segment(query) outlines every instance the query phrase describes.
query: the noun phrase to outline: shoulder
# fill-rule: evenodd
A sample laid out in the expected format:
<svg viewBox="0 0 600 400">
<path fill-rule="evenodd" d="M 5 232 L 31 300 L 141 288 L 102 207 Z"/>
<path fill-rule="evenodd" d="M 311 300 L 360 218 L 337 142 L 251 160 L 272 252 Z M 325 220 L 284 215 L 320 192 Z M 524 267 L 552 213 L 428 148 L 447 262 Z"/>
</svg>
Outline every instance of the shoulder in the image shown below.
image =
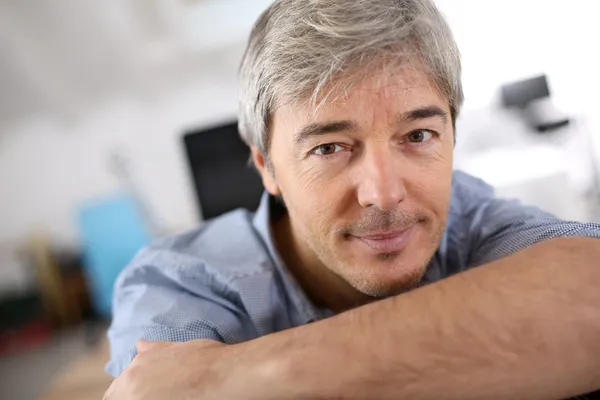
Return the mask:
<svg viewBox="0 0 600 400">
<path fill-rule="evenodd" d="M 447 230 L 450 242 L 457 252 L 462 252 L 465 265 L 480 265 L 509 255 L 545 240 L 571 236 L 590 237 L 600 237 L 600 224 L 561 220 L 537 207 L 523 204 L 515 199 L 496 198 L 492 187 L 480 180 L 458 171 L 454 176 L 450 215 Z"/>
<path fill-rule="evenodd" d="M 451 236 L 454 241 L 464 242 L 466 233 L 472 228 L 473 221 L 477 220 L 481 221 L 480 214 L 487 208 L 488 208 L 495 198 L 495 191 L 493 187 L 482 180 L 473 176 L 460 171 L 453 171 L 451 194 L 449 209 L 446 234 Z"/>
<path fill-rule="evenodd" d="M 462 231 L 462 238 L 474 242 L 491 235 L 498 233 L 506 234 L 529 228 L 534 225 L 547 227 L 559 225 L 564 223 L 553 216 L 534 206 L 522 204 L 518 199 L 508 199 L 496 197 L 494 188 L 480 179 L 456 170 L 453 177 L 452 194 L 449 219 L 448 223 L 452 231 Z"/>
<path fill-rule="evenodd" d="M 498 198 L 492 186 L 480 179 L 460 171 L 455 171 L 453 175 L 452 191 L 450 211 L 452 223 L 468 223 L 472 228 L 475 221 L 474 227 L 484 227 L 495 224 L 500 220 L 508 222 L 521 222 L 532 219 L 549 220 L 560 222 L 550 214 L 534 206 L 523 204 L 516 199 Z"/>
<path fill-rule="evenodd" d="M 460 171 L 454 171 L 450 207 L 449 223 L 458 224 L 465 224 L 472 228 L 484 227 L 495 224 L 498 219 L 505 221 L 522 221 L 526 219 L 556 219 L 547 213 L 534 206 L 525 205 L 516 199 L 509 199 L 497 197 L 494 188 L 483 180 Z"/>
<path fill-rule="evenodd" d="M 479 204 L 483 201 L 493 199 L 495 195 L 495 192 L 493 187 L 482 180 L 473 176 L 460 171 L 454 171 L 453 173 L 451 202 L 454 206 L 463 208 L 472 205 Z"/>
<path fill-rule="evenodd" d="M 186 280 L 199 281 L 210 281 L 211 286 L 229 286 L 234 280 L 261 273 L 273 268 L 262 240 L 254 228 L 252 222 L 253 214 L 245 210 L 239 209 L 204 223 L 201 227 L 184 233 L 157 239 L 141 250 L 121 273 L 120 280 L 130 280 L 135 276 L 146 281 L 154 275 L 160 276 L 161 280 L 171 280 L 179 283 Z"/>
</svg>

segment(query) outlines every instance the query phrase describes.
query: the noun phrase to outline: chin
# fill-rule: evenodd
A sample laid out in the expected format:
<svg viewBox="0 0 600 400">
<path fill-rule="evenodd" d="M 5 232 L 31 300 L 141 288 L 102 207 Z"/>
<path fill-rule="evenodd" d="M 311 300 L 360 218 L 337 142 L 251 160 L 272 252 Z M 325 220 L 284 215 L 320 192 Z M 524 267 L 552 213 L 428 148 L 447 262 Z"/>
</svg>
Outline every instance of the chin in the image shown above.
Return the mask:
<svg viewBox="0 0 600 400">
<path fill-rule="evenodd" d="M 383 298 L 403 293 L 416 287 L 421 280 L 426 270 L 426 266 L 406 269 L 400 266 L 389 270 L 368 274 L 359 274 L 363 276 L 355 276 L 348 281 L 355 289 L 368 296 L 378 298 Z"/>
</svg>

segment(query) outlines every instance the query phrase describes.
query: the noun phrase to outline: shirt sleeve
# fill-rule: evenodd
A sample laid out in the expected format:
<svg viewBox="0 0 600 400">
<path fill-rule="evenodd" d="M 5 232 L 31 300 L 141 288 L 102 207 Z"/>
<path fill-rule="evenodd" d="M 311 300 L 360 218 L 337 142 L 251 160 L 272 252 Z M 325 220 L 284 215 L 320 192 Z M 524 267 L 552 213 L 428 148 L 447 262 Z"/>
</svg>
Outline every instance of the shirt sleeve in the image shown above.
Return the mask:
<svg viewBox="0 0 600 400">
<path fill-rule="evenodd" d="M 127 367 L 136 355 L 136 342 L 140 339 L 151 341 L 167 341 L 182 342 L 197 339 L 209 339 L 231 344 L 249 340 L 256 336 L 254 327 L 227 282 L 201 261 L 193 257 L 172 252 L 148 249 L 142 251 L 120 275 L 116 282 L 113 298 L 113 318 L 108 334 L 111 350 L 110 360 L 105 368 L 108 373 L 116 377 Z"/>
<path fill-rule="evenodd" d="M 478 204 L 470 216 L 470 235 L 471 239 L 470 260 L 471 266 L 485 264 L 507 256 L 543 241 L 563 237 L 589 237 L 600 238 L 600 224 L 560 220 L 536 207 L 523 205 L 517 200 L 511 200 L 495 198 L 490 190 L 489 196 L 482 196 L 478 198 Z"/>
</svg>

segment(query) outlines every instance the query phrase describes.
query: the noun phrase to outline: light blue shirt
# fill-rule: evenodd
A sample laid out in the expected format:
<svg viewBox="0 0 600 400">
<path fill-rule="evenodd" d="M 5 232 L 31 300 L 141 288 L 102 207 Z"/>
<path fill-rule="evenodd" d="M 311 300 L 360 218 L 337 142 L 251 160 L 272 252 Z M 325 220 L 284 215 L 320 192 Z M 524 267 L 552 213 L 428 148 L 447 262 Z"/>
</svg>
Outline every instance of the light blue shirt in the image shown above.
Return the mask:
<svg viewBox="0 0 600 400">
<path fill-rule="evenodd" d="M 276 202 L 265 193 L 256 214 L 239 209 L 207 222 L 197 229 L 181 235 L 158 240 L 140 252 L 122 272 L 116 282 L 113 305 L 113 321 L 108 333 L 111 346 L 111 357 L 106 371 L 116 377 L 125 369 L 136 355 L 135 344 L 140 339 L 155 341 L 186 341 L 203 338 L 230 344 L 241 342 L 331 316 L 331 311 L 315 307 L 287 270 L 275 248 L 269 223 L 278 211 Z M 569 236 L 600 237 L 600 224 L 561 221 L 534 207 L 526 207 L 515 201 L 495 198 L 492 188 L 480 180 L 460 172 L 454 172 L 451 201 L 446 230 L 421 284 L 431 283 L 458 272 L 499 259 L 544 240 Z"/>
</svg>

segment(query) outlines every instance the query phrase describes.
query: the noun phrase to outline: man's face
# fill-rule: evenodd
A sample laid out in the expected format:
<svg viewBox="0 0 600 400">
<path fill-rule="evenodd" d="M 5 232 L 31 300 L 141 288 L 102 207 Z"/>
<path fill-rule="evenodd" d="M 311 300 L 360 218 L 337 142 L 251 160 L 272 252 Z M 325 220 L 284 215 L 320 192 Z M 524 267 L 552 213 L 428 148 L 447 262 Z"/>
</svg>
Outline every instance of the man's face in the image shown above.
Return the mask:
<svg viewBox="0 0 600 400">
<path fill-rule="evenodd" d="M 412 287 L 419 281 L 442 236 L 448 212 L 452 177 L 453 131 L 448 103 L 424 73 L 412 68 L 404 68 L 392 74 L 380 72 L 354 85 L 348 93 L 322 104 L 316 114 L 311 106 L 285 106 L 277 110 L 272 119 L 270 153 L 271 168 L 262 170 L 265 185 L 272 194 L 282 196 L 289 213 L 290 223 L 299 252 L 320 268 L 327 268 L 358 291 L 370 296 L 381 297 L 396 294 Z"/>
</svg>

